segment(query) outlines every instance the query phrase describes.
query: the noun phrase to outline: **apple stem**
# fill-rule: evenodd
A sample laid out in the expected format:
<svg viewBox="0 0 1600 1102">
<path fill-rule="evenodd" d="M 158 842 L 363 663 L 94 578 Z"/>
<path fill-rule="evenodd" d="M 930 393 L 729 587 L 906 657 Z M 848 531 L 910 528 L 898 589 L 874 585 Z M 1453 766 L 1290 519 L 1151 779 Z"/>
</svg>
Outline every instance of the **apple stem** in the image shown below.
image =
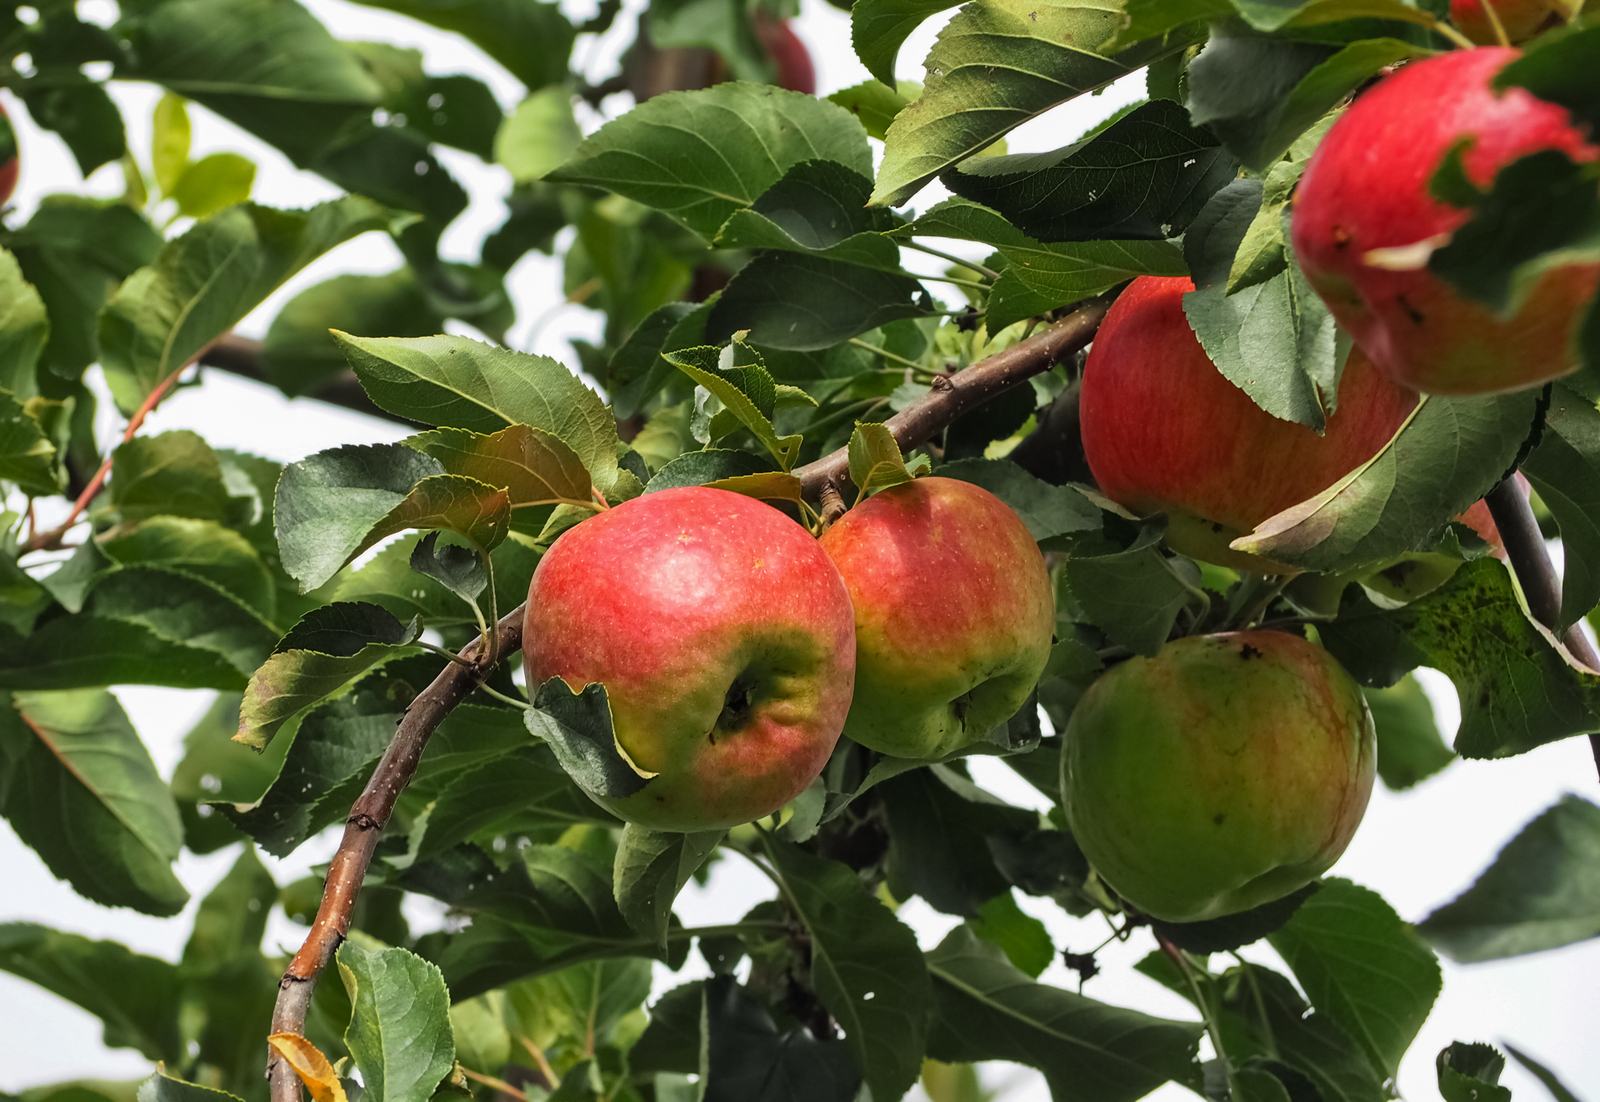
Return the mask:
<svg viewBox="0 0 1600 1102">
<path fill-rule="evenodd" d="M 341 842 L 329 868 L 321 903 L 308 935 L 280 981 L 270 1033 L 302 1033 L 317 978 L 347 936 L 353 910 L 373 854 L 400 795 L 413 776 L 430 737 L 452 710 L 481 684 L 493 668 L 485 660 L 482 638 L 466 646 L 409 705 L 385 754 L 352 807 Z M 300 1081 L 289 1065 L 274 1053 L 269 1057 L 268 1073 L 272 1102 L 301 1102 Z M 520 647 L 525 606 L 520 606 L 496 623 L 496 652 L 507 655 Z"/>
<path fill-rule="evenodd" d="M 1485 501 L 1502 539 L 1508 560 L 1534 619 L 1557 636 L 1571 655 L 1592 672 L 1600 672 L 1600 657 L 1578 623 L 1561 628 L 1561 584 L 1548 553 L 1530 502 L 1510 477 L 1485 494 Z M 1598 771 L 1600 767 L 1600 734 L 1590 734 L 1589 740 Z"/>
</svg>

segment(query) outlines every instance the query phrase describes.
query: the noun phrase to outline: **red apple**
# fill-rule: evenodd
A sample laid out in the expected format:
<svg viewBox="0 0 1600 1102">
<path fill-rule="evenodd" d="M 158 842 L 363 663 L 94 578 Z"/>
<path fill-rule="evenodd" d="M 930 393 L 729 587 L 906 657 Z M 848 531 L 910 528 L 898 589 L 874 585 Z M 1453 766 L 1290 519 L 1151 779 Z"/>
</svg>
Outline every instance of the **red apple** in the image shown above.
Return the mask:
<svg viewBox="0 0 1600 1102">
<path fill-rule="evenodd" d="M 1112 305 L 1090 349 L 1080 392 L 1081 435 L 1087 462 L 1102 493 L 1137 514 L 1168 513 L 1168 544 L 1185 553 L 1221 565 L 1285 573 L 1288 567 L 1229 549 L 1228 543 L 1284 509 L 1312 497 L 1376 454 L 1392 437 L 1416 403 L 1415 395 L 1389 382 L 1354 350 L 1343 372 L 1337 406 L 1321 436 L 1308 427 L 1271 416 L 1217 370 L 1190 329 L 1181 299 L 1194 286 L 1188 278 L 1140 277 Z"/>
<path fill-rule="evenodd" d="M 531 582 L 524 633 L 524 657 L 529 691 L 558 675 L 576 692 L 594 681 L 606 686 L 618 745 L 641 770 L 657 774 L 637 793 L 621 799 L 589 794 L 620 817 L 658 830 L 691 831 L 738 825 L 772 813 L 800 793 L 819 774 L 834 748 L 850 705 L 855 658 L 853 616 L 848 593 L 828 557 L 805 529 L 772 507 L 740 494 L 702 487 L 662 490 L 630 500 L 585 521 L 563 535 L 540 562 Z"/>
<path fill-rule="evenodd" d="M 1510 43 L 1514 45 L 1531 39 L 1560 11 L 1559 6 L 1544 0 L 1495 0 L 1492 7 Z M 1451 0 L 1450 19 L 1470 41 L 1483 46 L 1497 45 L 1500 41 L 1480 0 Z"/>
<path fill-rule="evenodd" d="M 1501 94 L 1490 87 L 1493 76 L 1520 53 L 1507 48 L 1463 50 L 1406 65 L 1359 98 L 1330 130 L 1308 164 L 1294 200 L 1292 242 L 1307 277 L 1339 321 L 1378 366 L 1399 383 L 1424 392 L 1457 395 L 1498 393 L 1538 385 L 1577 369 L 1576 329 L 1600 276 L 1600 264 L 1573 264 L 1544 273 L 1519 311 L 1508 319 L 1464 296 L 1426 268 L 1428 252 L 1469 219 L 1470 212 L 1432 198 L 1429 182 L 1451 148 L 1465 138 L 1473 142 L 1462 157 L 1469 179 L 1487 188 L 1500 168 L 1524 156 L 1552 148 L 1583 162 L 1600 154 L 1573 125 L 1567 110 L 1513 86 Z"/>
<path fill-rule="evenodd" d="M 790 20 L 780 19 L 766 11 L 757 9 L 752 18 L 754 28 L 763 48 L 776 67 L 776 72 L 773 83 L 783 88 L 811 95 L 816 93 L 815 68 L 809 51 L 793 30 Z"/>
<path fill-rule="evenodd" d="M 947 478 L 927 477 L 885 489 L 849 510 L 824 533 L 820 544 L 837 566 L 854 604 L 857 646 L 855 695 L 844 733 L 869 748 L 900 757 L 934 759 L 981 740 L 1023 706 L 1042 673 L 1050 653 L 1054 623 L 1053 597 L 1043 557 L 1027 528 L 1008 506 L 977 485 Z"/>
<path fill-rule="evenodd" d="M 1252 908 L 1289 894 L 1326 871 L 1342 854 L 1362 819 L 1373 785 L 1376 750 L 1372 718 L 1357 684 L 1325 650 L 1299 636 L 1269 630 L 1179 638 L 1151 658 L 1133 657 L 1102 675 L 1080 699 L 1063 733 L 1062 766 L 1063 803 L 1072 834 L 1099 875 L 1136 909 L 1171 922 L 1201 921 Z"/>
<path fill-rule="evenodd" d="M 4 206 L 13 195 L 18 178 L 20 166 L 17 141 L 15 131 L 2 104 L 0 104 L 0 207 Z"/>
</svg>

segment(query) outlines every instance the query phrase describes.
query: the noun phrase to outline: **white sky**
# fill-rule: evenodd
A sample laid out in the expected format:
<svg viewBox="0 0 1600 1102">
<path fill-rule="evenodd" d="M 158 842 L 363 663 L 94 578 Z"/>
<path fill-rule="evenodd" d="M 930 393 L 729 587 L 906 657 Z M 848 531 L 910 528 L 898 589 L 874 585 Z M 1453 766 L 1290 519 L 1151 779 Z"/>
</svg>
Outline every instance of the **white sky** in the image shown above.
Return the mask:
<svg viewBox="0 0 1600 1102">
<path fill-rule="evenodd" d="M 1570 790 L 1593 800 L 1600 788 L 1585 740 L 1571 739 L 1504 762 L 1460 762 L 1406 795 L 1377 790 L 1363 827 L 1335 872 L 1375 889 L 1413 922 L 1462 891 L 1523 824 Z M 1436 1099 L 1433 1057 L 1451 1040 L 1509 1041 L 1552 1067 L 1573 1090 L 1600 1100 L 1600 1018 L 1595 1009 L 1600 982 L 1600 940 L 1497 964 L 1445 968 L 1445 991 L 1401 1071 L 1399 1088 L 1410 1100 Z M 212 442 L 288 461 L 336 444 L 398 440 L 400 428 L 308 400 L 296 400 L 217 371 L 204 387 L 181 392 L 150 418 L 147 432 L 194 427 Z M 15 1091 L 72 1077 L 131 1078 L 148 1074 L 149 1064 L 130 1050 L 106 1050 L 96 1018 L 16 978 L 0 973 L 0 1091 Z M 0 921 L 29 920 L 125 942 L 140 951 L 175 959 L 187 935 L 194 905 L 178 920 L 162 920 L 86 902 L 60 881 L 0 822 Z M 341 37 L 379 39 L 422 49 L 430 74 L 471 73 L 487 81 L 509 112 L 521 87 L 466 42 L 399 17 L 336 0 L 311 0 L 307 5 Z M 520 316 L 509 343 L 574 363 L 567 340 L 598 334 L 598 317 L 561 303 L 559 268 L 547 258 L 530 253 L 509 278 Z M 195 157 L 222 150 L 242 151 L 260 164 L 255 195 L 280 206 L 306 205 L 337 194 L 336 189 L 199 107 L 191 106 Z M 131 687 L 117 690 L 165 776 L 177 764 L 181 735 L 209 704 L 210 693 Z M 482 238 L 502 221 L 509 174 L 447 148 L 438 154 L 472 196 L 472 207 L 447 233 L 443 248 L 449 258 L 472 259 Z M 1192 1019 L 1190 1006 L 1128 967 L 1153 947 L 1147 933 L 1101 953 L 1102 974 L 1087 985 L 1085 994 L 1159 1014 Z M 813 51 L 823 94 L 868 78 L 849 46 L 849 17 L 820 0 L 805 0 L 798 32 Z M 16 203 L 24 217 L 44 193 L 83 190 L 73 162 L 59 138 L 36 130 L 12 101 L 25 164 Z M 708 889 L 689 888 L 677 908 L 688 926 L 731 921 L 770 891 L 766 881 L 732 856 L 719 865 Z M 370 233 L 316 262 L 239 327 L 257 337 L 287 297 L 336 273 L 390 271 L 400 260 L 389 239 Z M 1057 110 L 1013 132 L 1012 151 L 1043 151 L 1065 143 L 1143 91 L 1138 80 Z M 1045 921 L 1061 947 L 1087 951 L 1106 936 L 1103 920 L 1073 920 L 1048 903 L 1021 896 L 1022 906 Z M 123 84 L 112 88 L 127 118 L 131 148 L 148 160 L 151 111 L 160 92 L 147 85 Z M 1009 1064 L 986 1067 L 985 1082 L 1006 1087 L 1006 1102 L 1042 1102 L 1049 1097 L 1040 1075 Z M 1019 803 L 1042 806 L 1038 796 L 998 760 L 973 759 L 978 782 Z M 182 857 L 177 871 L 197 900 L 227 871 L 235 854 Z M 283 862 L 265 858 L 281 885 L 331 856 L 337 836 L 323 835 Z M 929 949 L 957 922 L 914 899 L 899 912 Z M 593 78 L 606 75 L 634 23 L 629 13 L 611 35 L 576 58 Z M 921 80 L 922 62 L 943 17 L 919 29 L 901 53 L 898 76 Z M 1435 674 L 1426 682 L 1448 736 L 1458 720 L 1455 696 L 1447 681 Z M 275 912 L 267 943 L 292 951 L 305 932 Z M 1502 1080 L 1524 1099 L 1545 1097 L 1533 1079 L 1513 1065 Z M 120 174 L 108 166 L 88 183 L 98 195 L 121 194 Z M 697 956 L 678 977 L 658 968 L 658 991 L 704 972 Z M 79 0 L 79 12 L 101 21 L 114 17 L 110 0 Z M 1057 963 L 1043 979 L 1074 988 L 1076 977 Z M 1167 1102 L 1194 1097 L 1171 1084 L 1150 1097 Z M 439 912 L 419 899 L 413 922 L 431 922 Z M 580 17 L 593 9 L 592 0 L 567 0 L 568 12 Z M 942 195 L 936 184 L 915 200 L 923 210 Z M 1269 948 L 1246 954 L 1272 961 Z"/>
</svg>

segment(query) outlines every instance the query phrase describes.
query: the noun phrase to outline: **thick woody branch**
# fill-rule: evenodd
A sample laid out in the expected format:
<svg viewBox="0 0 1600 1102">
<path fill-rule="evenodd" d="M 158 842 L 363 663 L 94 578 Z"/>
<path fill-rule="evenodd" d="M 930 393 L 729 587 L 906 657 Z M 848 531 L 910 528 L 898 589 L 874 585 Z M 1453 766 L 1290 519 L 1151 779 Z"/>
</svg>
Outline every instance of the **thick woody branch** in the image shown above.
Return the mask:
<svg viewBox="0 0 1600 1102">
<path fill-rule="evenodd" d="M 352 912 L 374 853 L 398 799 L 414 775 L 428 740 L 447 716 L 492 670 L 480 639 L 467 647 L 410 703 L 385 754 L 351 810 L 339 848 L 331 862 L 321 903 L 307 938 L 282 977 L 270 1032 L 302 1034 L 317 979 L 349 932 Z M 272 1102 L 301 1102 L 300 1082 L 290 1066 L 274 1053 L 269 1059 L 268 1072 Z M 494 655 L 505 656 L 520 649 L 525 606 L 519 606 L 496 623 Z"/>
<path fill-rule="evenodd" d="M 1537 621 L 1558 635 L 1572 655 L 1591 670 L 1600 671 L 1600 656 L 1578 625 L 1574 624 L 1563 633 L 1560 629 L 1561 587 L 1529 501 L 1512 479 L 1506 479 L 1487 494 L 1485 500 L 1501 537 L 1510 564 L 1522 589 L 1530 612 Z M 1589 739 L 1596 763 L 1600 769 L 1600 735 L 1590 734 Z"/>
<path fill-rule="evenodd" d="M 228 333 L 203 352 L 197 361 L 202 365 L 216 368 L 268 385 L 277 385 L 269 377 L 262 361 L 262 342 Z M 306 396 L 364 414 L 409 425 L 413 423 L 387 412 L 375 405 L 365 393 L 353 371 L 346 369 L 335 374 L 319 387 L 309 392 Z"/>
<path fill-rule="evenodd" d="M 1045 371 L 1080 351 L 1091 341 L 1113 298 L 1109 295 L 1085 301 L 1069 315 L 1035 335 L 953 375 L 943 377 L 930 393 L 885 423 L 903 450 L 926 442 L 960 416 L 1011 387 Z M 818 499 L 829 481 L 842 486 L 848 479 L 848 450 L 843 448 L 795 470 L 807 498 Z"/>
</svg>

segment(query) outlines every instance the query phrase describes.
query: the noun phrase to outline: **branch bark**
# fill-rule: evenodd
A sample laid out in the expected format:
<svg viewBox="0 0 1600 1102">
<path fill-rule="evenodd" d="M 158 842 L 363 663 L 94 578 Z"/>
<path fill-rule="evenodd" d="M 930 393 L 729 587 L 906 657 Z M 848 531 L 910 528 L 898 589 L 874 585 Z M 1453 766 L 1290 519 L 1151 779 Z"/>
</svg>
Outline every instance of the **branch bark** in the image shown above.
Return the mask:
<svg viewBox="0 0 1600 1102">
<path fill-rule="evenodd" d="M 1576 623 L 1563 634 L 1559 629 L 1561 601 L 1560 583 L 1548 554 L 1530 503 L 1513 478 L 1508 478 L 1484 497 L 1500 535 L 1513 571 L 1523 591 L 1530 612 L 1537 621 L 1558 635 L 1572 655 L 1592 671 L 1600 672 L 1600 655 Z M 1589 739 L 1596 766 L 1600 771 L 1600 734 L 1590 734 Z"/>
<path fill-rule="evenodd" d="M 1007 389 L 1045 371 L 1081 350 L 1091 341 L 1114 296 L 1108 295 L 1085 301 L 1070 314 L 1038 334 L 950 376 L 922 399 L 884 422 L 903 450 L 924 443 L 960 416 Z M 806 496 L 816 501 L 829 481 L 841 486 L 848 482 L 848 449 L 843 448 L 795 470 Z"/>
<path fill-rule="evenodd" d="M 352 807 L 339 848 L 331 862 L 321 903 L 307 938 L 282 977 L 269 1032 L 302 1034 L 317 979 L 348 934 L 351 915 L 373 855 L 400 795 L 413 776 L 426 745 L 439 724 L 492 672 L 480 638 L 460 652 L 461 662 L 452 662 L 410 703 L 383 758 Z M 300 1081 L 290 1066 L 273 1052 L 267 1068 L 272 1102 L 301 1102 Z M 494 655 L 506 656 L 520 649 L 525 606 L 519 606 L 496 623 Z"/>
</svg>

